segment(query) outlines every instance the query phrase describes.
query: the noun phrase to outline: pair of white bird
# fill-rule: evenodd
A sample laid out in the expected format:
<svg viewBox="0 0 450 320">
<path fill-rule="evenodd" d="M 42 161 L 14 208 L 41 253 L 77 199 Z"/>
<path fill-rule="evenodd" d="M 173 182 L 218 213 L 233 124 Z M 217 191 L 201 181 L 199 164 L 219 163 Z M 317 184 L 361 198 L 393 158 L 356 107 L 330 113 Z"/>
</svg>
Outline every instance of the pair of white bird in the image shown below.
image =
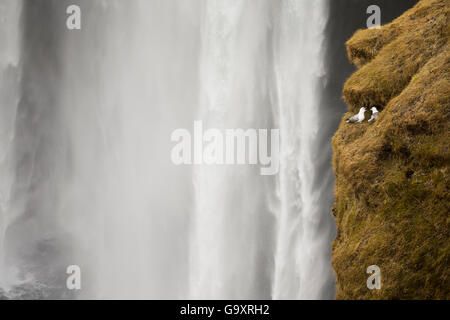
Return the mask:
<svg viewBox="0 0 450 320">
<path fill-rule="evenodd" d="M 365 113 L 367 109 L 364 107 L 362 107 L 359 111 L 359 113 L 351 117 L 346 120 L 347 123 L 360 123 L 364 121 L 365 117 Z M 379 112 L 376 107 L 371 107 L 372 115 L 368 122 L 374 122 L 378 118 Z"/>
</svg>

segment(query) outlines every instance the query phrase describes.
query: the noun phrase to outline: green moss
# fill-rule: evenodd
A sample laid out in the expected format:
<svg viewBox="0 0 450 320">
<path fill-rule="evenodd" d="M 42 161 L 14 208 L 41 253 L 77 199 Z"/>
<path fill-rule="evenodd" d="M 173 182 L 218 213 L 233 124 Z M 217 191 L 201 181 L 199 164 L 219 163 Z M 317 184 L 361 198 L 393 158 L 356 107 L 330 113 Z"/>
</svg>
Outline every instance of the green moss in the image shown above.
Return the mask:
<svg viewBox="0 0 450 320">
<path fill-rule="evenodd" d="M 450 299 L 450 180 L 449 175 L 450 153 L 450 47 L 448 40 L 450 36 L 448 20 L 450 7 L 450 0 L 422 0 L 415 7 L 393 22 L 379 30 L 360 30 L 347 43 L 350 60 L 361 68 L 346 82 L 343 95 L 352 113 L 362 105 L 373 104 L 383 107 L 378 120 L 372 124 L 349 125 L 343 120 L 333 139 L 333 163 L 336 179 L 334 214 L 336 218 L 338 234 L 333 246 L 333 264 L 337 277 L 337 299 Z M 369 290 L 366 286 L 366 267 L 372 264 L 378 265 L 382 271 L 382 290 Z"/>
<path fill-rule="evenodd" d="M 343 91 L 345 101 L 349 104 L 351 112 L 356 112 L 361 106 L 374 105 L 383 107 L 406 87 L 418 70 L 432 57 L 439 52 L 446 43 L 448 35 L 448 2 L 446 10 L 446 1 L 423 0 L 406 14 L 380 30 L 360 30 L 347 43 L 348 52 L 350 61 L 361 67 L 346 83 Z M 420 15 L 414 14 L 420 11 Z"/>
</svg>

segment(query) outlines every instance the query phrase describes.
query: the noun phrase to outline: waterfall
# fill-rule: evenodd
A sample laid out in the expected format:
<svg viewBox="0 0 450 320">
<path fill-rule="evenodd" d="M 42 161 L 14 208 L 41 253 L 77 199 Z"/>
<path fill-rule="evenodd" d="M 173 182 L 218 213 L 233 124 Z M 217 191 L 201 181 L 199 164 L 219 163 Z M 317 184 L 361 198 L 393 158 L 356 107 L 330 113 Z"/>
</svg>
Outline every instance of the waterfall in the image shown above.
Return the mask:
<svg viewBox="0 0 450 320">
<path fill-rule="evenodd" d="M 13 141 L 14 131 L 14 127 L 20 96 L 20 89 L 21 67 L 20 63 L 21 43 L 21 32 L 20 19 L 22 7 L 22 2 L 17 0 L 5 0 L 0 3 L 0 43 L 2 43 L 2 50 L 0 50 L 0 291 L 2 287 L 8 288 L 15 283 L 15 279 L 14 270 L 8 270 L 5 251 L 6 247 L 5 242 L 5 236 L 6 230 L 12 219 L 13 209 L 11 205 L 12 190 L 14 179 Z"/>
<path fill-rule="evenodd" d="M 204 11 L 202 26 L 201 110 L 199 115 L 211 128 L 281 128 L 281 170 L 277 180 L 259 176 L 253 168 L 221 168 L 199 167 L 194 174 L 196 209 L 194 215 L 193 249 L 191 283 L 194 298 L 245 298 L 314 299 L 329 297 L 324 291 L 331 281 L 330 258 L 323 254 L 329 251 L 332 221 L 327 203 L 321 204 L 322 191 L 315 183 L 317 152 L 315 146 L 318 140 L 321 85 L 324 77 L 325 27 L 327 20 L 327 1 L 284 1 L 276 4 L 270 1 L 236 1 L 209 1 Z M 257 282 L 258 286 L 248 285 Z"/>
<path fill-rule="evenodd" d="M 281 130 L 281 167 L 278 183 L 279 207 L 276 214 L 277 226 L 273 295 L 274 299 L 319 299 L 331 296 L 323 291 L 330 286 L 331 271 L 330 267 L 331 259 L 324 254 L 329 251 L 332 221 L 330 215 L 330 208 L 323 190 L 316 182 L 320 160 L 320 148 L 327 148 L 320 145 L 319 134 L 321 122 L 320 117 L 327 117 L 321 111 L 320 98 L 323 91 L 323 82 L 325 78 L 325 28 L 328 17 L 328 1 L 306 1 L 288 1 L 282 2 L 276 36 L 277 42 L 275 47 L 276 57 L 275 67 L 278 104 L 279 126 Z"/>
<path fill-rule="evenodd" d="M 68 128 L 73 159 L 71 177 L 63 193 L 72 235 L 76 244 L 73 261 L 80 261 L 89 280 L 80 295 L 89 298 L 185 298 L 187 271 L 187 240 L 190 205 L 190 172 L 184 168 L 177 168 L 170 161 L 170 135 L 174 128 L 187 126 L 195 118 L 191 115 L 197 106 L 197 4 L 193 1 L 126 1 L 118 0 L 90 5 L 90 10 L 96 14 L 84 21 L 86 28 L 93 23 L 96 33 L 65 33 L 65 61 L 72 61 L 65 66 L 63 88 L 64 102 L 64 122 L 69 124 Z"/>
<path fill-rule="evenodd" d="M 194 169 L 195 209 L 193 216 L 191 271 L 191 293 L 194 298 L 235 299 L 245 297 L 256 299 L 270 298 L 270 276 L 272 247 L 273 221 L 268 205 L 273 192 L 274 178 L 260 176 L 258 167 L 252 166 L 201 166 Z M 222 130 L 230 128 L 271 128 L 273 124 L 271 96 L 271 70 L 272 60 L 270 30 L 272 21 L 271 13 L 274 5 L 269 1 L 218 0 L 220 1 L 205 1 L 201 28 L 200 107 L 198 118 L 203 120 L 206 127 Z"/>
<path fill-rule="evenodd" d="M 98 1 L 38 0 L 28 1 L 2 0 L 0 6 L 0 41 L 7 49 L 0 52 L 0 296 L 24 298 L 122 298 L 313 299 L 333 297 L 330 255 L 332 220 L 328 203 L 322 200 L 329 196 L 318 171 L 324 160 L 318 142 L 324 74 L 325 26 L 328 16 L 327 0 L 216 0 L 212 1 L 182 0 L 118 0 Z M 177 166 L 171 162 L 171 133 L 178 128 L 192 129 L 195 120 L 201 120 L 205 128 L 228 129 L 281 129 L 280 171 L 276 176 L 262 176 L 258 165 L 207 165 Z M 65 283 L 67 265 L 79 265 L 82 271 L 82 291 L 68 293 Z M 67 5 L 79 4 L 82 12 L 82 30 L 66 30 L 65 23 Z"/>
</svg>

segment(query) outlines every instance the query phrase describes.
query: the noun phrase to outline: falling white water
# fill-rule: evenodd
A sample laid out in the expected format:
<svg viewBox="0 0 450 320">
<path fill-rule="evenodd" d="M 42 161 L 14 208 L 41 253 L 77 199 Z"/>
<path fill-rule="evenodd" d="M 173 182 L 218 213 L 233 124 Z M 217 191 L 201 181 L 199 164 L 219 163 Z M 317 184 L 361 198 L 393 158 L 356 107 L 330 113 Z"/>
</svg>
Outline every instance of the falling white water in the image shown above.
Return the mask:
<svg viewBox="0 0 450 320">
<path fill-rule="evenodd" d="M 14 125 L 18 106 L 20 99 L 20 84 L 21 68 L 20 64 L 21 32 L 20 19 L 22 4 L 21 0 L 5 0 L 0 2 L 0 41 L 1 45 L 0 56 L 0 287 L 8 288 L 15 283 L 14 270 L 8 270 L 6 267 L 5 242 L 5 234 L 7 226 L 13 218 L 13 209 L 11 205 L 12 187 L 14 179 L 14 162 L 12 153 L 13 147 Z"/>
<path fill-rule="evenodd" d="M 234 298 L 317 299 L 330 297 L 331 269 L 328 254 L 330 243 L 330 229 L 320 224 L 330 214 L 327 202 L 321 205 L 322 190 L 315 185 L 317 148 L 315 142 L 319 127 L 321 82 L 324 75 L 325 27 L 327 20 L 327 1 L 292 0 L 279 2 L 265 1 L 224 0 L 207 2 L 202 24 L 201 85 L 201 106 L 199 118 L 206 119 L 210 128 L 281 128 L 281 171 L 277 180 L 259 176 L 253 167 L 233 168 L 199 167 L 194 174 L 196 210 L 194 214 L 193 247 L 191 259 L 191 289 L 195 298 Z M 259 287 L 252 284 L 259 281 Z"/>
<path fill-rule="evenodd" d="M 65 116 L 63 122 L 70 124 L 68 129 L 73 153 L 73 174 L 64 192 L 70 228 L 76 242 L 76 256 L 73 261 L 82 261 L 89 273 L 88 289 L 82 292 L 82 297 L 109 298 L 185 298 L 187 271 L 187 239 L 190 204 L 190 171 L 186 168 L 176 168 L 170 160 L 170 136 L 172 130 L 192 124 L 194 111 L 197 106 L 197 19 L 198 6 L 192 1 L 169 1 L 165 2 L 142 0 L 127 2 L 120 0 L 104 2 L 103 9 L 96 6 L 92 8 L 98 15 L 85 22 L 86 29 L 91 22 L 99 26 L 98 34 L 84 33 L 79 37 L 67 32 L 65 50 L 66 60 L 74 62 L 66 64 L 63 88 Z M 80 47 L 90 49 L 86 52 L 79 52 Z"/>
<path fill-rule="evenodd" d="M 259 166 L 199 166 L 194 170 L 195 208 L 191 238 L 192 244 L 190 264 L 190 286 L 192 297 L 197 298 L 229 299 L 248 298 L 253 299 L 270 298 L 270 277 L 272 244 L 272 219 L 268 206 L 273 190 L 274 177 L 263 177 L 259 175 Z M 198 117 L 204 120 L 205 127 L 223 130 L 230 128 L 272 128 L 272 119 L 270 90 L 271 66 L 271 55 L 269 31 L 273 6 L 271 1 L 221 0 L 217 1 L 206 1 L 203 13 L 201 35 L 200 109 Z"/>
<path fill-rule="evenodd" d="M 146 0 L 72 1 L 27 1 L 23 8 L 25 19 L 12 16 L 13 0 L 3 18 L 11 15 L 11 20 L 3 21 L 11 30 L 0 28 L 1 36 L 19 34 L 12 26 L 22 23 L 21 41 L 26 45 L 20 54 L 26 71 L 18 91 L 16 85 L 15 77 L 19 49 L 12 38 L 3 39 L 9 49 L 1 52 L 2 92 L 2 124 L 1 148 L 2 156 L 10 137 L 14 140 L 15 168 L 2 160 L 1 167 L 2 208 L 1 215 L 2 236 L 7 228 L 4 253 L 9 257 L 8 270 L 18 269 L 19 277 L 26 283 L 10 288 L 1 286 L 7 297 L 28 298 L 123 298 L 186 298 L 187 263 L 191 184 L 190 169 L 176 167 L 170 160 L 171 143 L 170 136 L 174 129 L 191 125 L 197 105 L 198 42 L 199 7 L 195 1 L 150 1 Z M 66 266 L 75 264 L 82 268 L 82 290 L 77 293 L 66 289 Z M 75 3 L 82 7 L 82 30 L 71 31 L 66 29 L 66 6 Z M 4 223 L 4 217 L 13 213 L 5 200 L 11 184 L 15 185 L 11 202 L 15 204 L 17 217 L 13 223 Z M 20 97 L 20 117 L 15 121 L 13 112 Z"/>
<path fill-rule="evenodd" d="M 185 298 L 246 299 L 319 298 L 332 297 L 329 252 L 330 232 L 320 224 L 330 211 L 321 201 L 324 191 L 316 181 L 318 149 L 314 142 L 319 128 L 321 78 L 324 73 L 324 29 L 327 18 L 327 0 L 203 0 L 100 0 L 34 0 L 23 3 L 16 0 L 0 0 L 0 42 L 2 47 L 0 55 L 0 296 L 27 298 Z M 194 120 L 202 120 L 205 128 L 281 129 L 281 167 L 278 176 L 260 176 L 260 166 L 176 166 L 170 161 L 172 131 L 179 128 L 192 130 Z M 65 290 L 66 265 L 78 264 L 82 271 L 82 291 L 73 293 Z M 65 7 L 76 2 L 82 9 L 82 30 L 70 31 L 65 28 Z"/>
<path fill-rule="evenodd" d="M 329 286 L 331 273 L 330 258 L 325 254 L 329 249 L 329 231 L 320 224 L 324 216 L 329 214 L 329 209 L 321 203 L 324 197 L 322 190 L 315 185 L 315 176 L 317 172 L 317 136 L 320 129 L 320 117 L 327 115 L 320 113 L 321 82 L 325 74 L 324 66 L 325 52 L 324 43 L 328 4 L 326 0 L 315 1 L 304 0 L 300 1 L 286 1 L 282 3 L 277 31 L 276 60 L 275 64 L 279 118 L 282 139 L 281 146 L 281 168 L 278 182 L 280 205 L 277 215 L 277 227 L 273 297 L 277 299 L 320 299 L 328 296 L 324 292 Z"/>
</svg>

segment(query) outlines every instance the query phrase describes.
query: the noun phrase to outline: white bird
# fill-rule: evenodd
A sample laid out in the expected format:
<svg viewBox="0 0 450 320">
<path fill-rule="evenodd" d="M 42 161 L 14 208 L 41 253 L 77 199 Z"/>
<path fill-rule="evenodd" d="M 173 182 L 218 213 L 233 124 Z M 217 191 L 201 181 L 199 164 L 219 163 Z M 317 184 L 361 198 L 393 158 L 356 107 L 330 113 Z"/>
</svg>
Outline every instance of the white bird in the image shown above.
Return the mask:
<svg viewBox="0 0 450 320">
<path fill-rule="evenodd" d="M 359 113 L 351 117 L 346 120 L 347 123 L 361 123 L 365 119 L 365 115 L 366 109 L 367 108 L 363 107 L 359 110 Z"/>
<path fill-rule="evenodd" d="M 379 112 L 376 107 L 372 107 L 371 109 L 372 113 L 372 115 L 370 119 L 367 121 L 371 123 L 372 122 L 376 121 L 379 115 Z"/>
</svg>

